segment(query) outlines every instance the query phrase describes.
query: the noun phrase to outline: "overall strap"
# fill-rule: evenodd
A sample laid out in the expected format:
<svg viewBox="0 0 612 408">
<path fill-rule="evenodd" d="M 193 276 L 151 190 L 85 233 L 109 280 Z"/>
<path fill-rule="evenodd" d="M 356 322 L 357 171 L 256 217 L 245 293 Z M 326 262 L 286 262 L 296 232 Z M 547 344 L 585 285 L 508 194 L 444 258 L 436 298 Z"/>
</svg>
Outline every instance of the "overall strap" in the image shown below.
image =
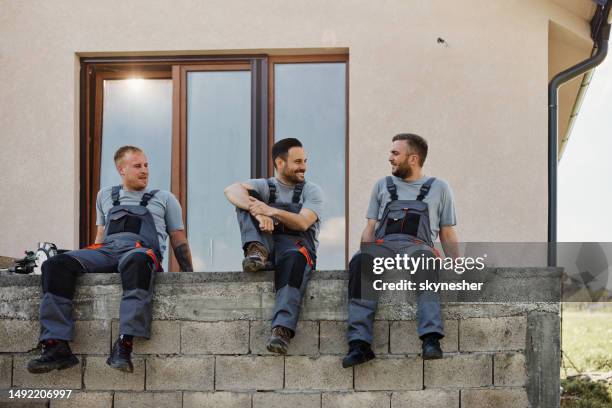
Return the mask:
<svg viewBox="0 0 612 408">
<path fill-rule="evenodd" d="M 113 206 L 117 206 L 120 205 L 119 198 L 119 194 L 122 187 L 121 185 L 117 185 L 112 187 L 111 196 L 113 202 Z"/>
<path fill-rule="evenodd" d="M 159 190 L 157 189 L 155 190 L 153 190 L 144 194 L 143 195 L 141 199 L 140 205 L 145 207 L 147 206 L 149 201 Z"/>
<path fill-rule="evenodd" d="M 272 178 L 267 179 L 267 181 L 269 189 L 269 198 L 268 203 L 271 204 L 275 203 L 276 201 L 276 186 L 272 180 Z"/>
<path fill-rule="evenodd" d="M 422 201 L 427 195 L 428 194 L 432 184 L 435 180 L 435 177 L 432 177 L 424 182 L 422 186 L 421 186 L 419 194 L 417 198 L 417 201 Z"/>
<path fill-rule="evenodd" d="M 386 179 L 386 186 L 389 193 L 392 201 L 398 200 L 397 189 L 396 185 L 394 184 L 393 179 L 391 176 L 387 176 Z"/>
<path fill-rule="evenodd" d="M 294 204 L 298 204 L 300 200 L 301 195 L 304 187 L 305 182 L 303 182 L 295 185 L 293 194 L 292 201 Z"/>
</svg>

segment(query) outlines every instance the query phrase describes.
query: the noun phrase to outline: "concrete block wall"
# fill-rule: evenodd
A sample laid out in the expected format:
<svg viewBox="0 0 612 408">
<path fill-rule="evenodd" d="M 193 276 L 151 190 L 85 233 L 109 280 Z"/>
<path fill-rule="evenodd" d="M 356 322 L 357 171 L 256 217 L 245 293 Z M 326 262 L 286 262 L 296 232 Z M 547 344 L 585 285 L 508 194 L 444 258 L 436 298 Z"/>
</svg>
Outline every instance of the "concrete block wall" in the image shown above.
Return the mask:
<svg viewBox="0 0 612 408">
<path fill-rule="evenodd" d="M 107 367 L 105 361 L 118 328 L 117 320 L 121 288 L 117 275 L 94 275 L 81 277 L 75 299 L 76 339 L 71 345 L 81 364 L 69 369 L 42 375 L 30 375 L 25 368 L 27 360 L 37 354 L 40 283 L 38 276 L 0 275 L 0 406 L 91 407 L 231 407 L 241 408 L 280 407 L 306 408 L 359 407 L 408 408 L 553 407 L 558 394 L 559 345 L 558 332 L 559 306 L 552 303 L 471 304 L 443 303 L 446 335 L 442 342 L 445 359 L 424 362 L 420 357 L 420 341 L 417 337 L 414 304 L 398 304 L 382 298 L 377 316 L 374 349 L 378 358 L 366 364 L 349 369 L 342 369 L 341 360 L 347 350 L 345 338 L 346 323 L 347 279 L 344 271 L 316 273 L 309 286 L 298 331 L 286 356 L 271 355 L 265 348 L 274 296 L 271 274 L 216 273 L 166 274 L 159 276 L 156 288 L 152 339 L 136 339 L 134 347 L 134 373 L 126 374 Z M 70 399 L 15 400 L 9 398 L 9 389 L 73 389 Z"/>
</svg>

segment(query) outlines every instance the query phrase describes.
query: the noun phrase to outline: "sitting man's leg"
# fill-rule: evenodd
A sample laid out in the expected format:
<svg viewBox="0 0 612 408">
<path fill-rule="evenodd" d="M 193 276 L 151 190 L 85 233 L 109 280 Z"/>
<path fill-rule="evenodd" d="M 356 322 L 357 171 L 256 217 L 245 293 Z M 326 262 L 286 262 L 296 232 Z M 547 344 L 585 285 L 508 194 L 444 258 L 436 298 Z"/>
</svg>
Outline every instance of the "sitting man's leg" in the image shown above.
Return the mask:
<svg viewBox="0 0 612 408">
<path fill-rule="evenodd" d="M 302 299 L 306 289 L 312 269 L 312 265 L 304 254 L 293 244 L 293 248 L 282 250 L 281 246 L 277 244 L 279 249 L 275 255 L 275 288 L 276 292 L 272 323 L 272 333 L 268 341 L 267 347 L 269 351 L 281 354 L 286 354 L 291 338 L 295 335 Z"/>
<path fill-rule="evenodd" d="M 350 261 L 349 266 L 349 276 L 348 295 L 349 299 L 348 314 L 348 323 L 347 338 L 349 345 L 349 351 L 343 360 L 342 364 L 344 368 L 351 367 L 355 365 L 364 363 L 374 358 L 375 355 L 371 348 L 373 340 L 373 323 L 378 300 L 378 292 L 374 291 L 372 287 L 373 275 L 373 255 L 361 252 L 357 252 Z"/>
<path fill-rule="evenodd" d="M 83 249 L 57 255 L 44 262 L 42 266 L 42 283 L 43 295 L 40 306 L 40 317 L 41 331 L 40 340 L 42 348 L 42 355 L 29 361 L 27 368 L 30 373 L 43 373 L 58 369 L 64 369 L 78 364 L 78 359 L 71 352 L 68 342 L 73 340 L 74 334 L 74 322 L 72 318 L 72 300 L 74 296 L 77 276 L 84 272 L 116 272 L 116 263 L 113 258 L 92 249 Z"/>
<path fill-rule="evenodd" d="M 111 353 L 107 361 L 108 365 L 119 370 L 127 372 L 133 372 L 133 365 L 131 359 L 133 336 L 150 338 L 152 314 L 152 300 L 156 269 L 156 265 L 152 251 L 144 248 L 136 248 L 124 254 L 120 258 L 118 268 L 121 277 L 123 293 L 120 308 L 119 335 L 114 344 Z"/>
<path fill-rule="evenodd" d="M 417 332 L 419 337 L 422 341 L 422 358 L 425 360 L 443 358 L 443 353 L 439 342 L 444 336 L 444 330 L 441 312 L 440 302 L 438 293 L 430 291 L 417 291 Z M 420 268 L 414 275 L 414 280 L 418 288 L 421 282 L 429 281 L 439 283 L 439 271 L 435 268 Z M 431 258 L 434 254 L 427 252 L 418 252 L 412 255 L 418 257 L 422 256 Z"/>
<path fill-rule="evenodd" d="M 245 272 L 254 272 L 266 269 L 269 265 L 267 261 L 273 248 L 273 241 L 272 234 L 264 233 L 260 231 L 258 222 L 248 211 L 238 208 L 236 208 L 239 227 L 241 234 L 242 245 L 245 255 L 242 265 Z M 262 199 L 256 191 L 249 190 L 250 195 L 260 200 Z"/>
</svg>

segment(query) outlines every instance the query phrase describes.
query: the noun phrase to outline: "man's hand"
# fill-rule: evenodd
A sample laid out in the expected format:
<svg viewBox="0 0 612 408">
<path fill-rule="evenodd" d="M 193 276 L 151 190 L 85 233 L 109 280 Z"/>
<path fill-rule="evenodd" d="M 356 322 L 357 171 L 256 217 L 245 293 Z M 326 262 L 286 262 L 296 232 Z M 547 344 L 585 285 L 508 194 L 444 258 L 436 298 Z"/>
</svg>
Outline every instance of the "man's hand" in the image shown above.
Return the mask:
<svg viewBox="0 0 612 408">
<path fill-rule="evenodd" d="M 262 232 L 271 233 L 274 231 L 274 221 L 271 217 L 263 215 L 256 215 L 255 217 L 256 219 L 259 223 L 259 227 Z"/>
<path fill-rule="evenodd" d="M 253 197 L 249 197 L 249 211 L 252 215 L 256 217 L 260 215 L 270 217 L 274 216 L 275 212 L 274 208 Z"/>
</svg>

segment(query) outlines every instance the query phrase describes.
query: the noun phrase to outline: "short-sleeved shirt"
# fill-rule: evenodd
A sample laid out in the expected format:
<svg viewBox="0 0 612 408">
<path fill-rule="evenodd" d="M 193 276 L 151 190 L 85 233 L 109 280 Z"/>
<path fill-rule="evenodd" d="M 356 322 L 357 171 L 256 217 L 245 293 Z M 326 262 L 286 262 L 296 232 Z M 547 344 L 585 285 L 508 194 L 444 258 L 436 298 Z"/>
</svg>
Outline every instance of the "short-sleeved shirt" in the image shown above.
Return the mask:
<svg viewBox="0 0 612 408">
<path fill-rule="evenodd" d="M 152 215 L 156 228 L 162 255 L 166 250 L 166 241 L 168 237 L 168 233 L 184 229 L 182 218 L 182 210 L 180 204 L 174 195 L 168 191 L 160 190 L 151 199 L 146 207 Z M 109 211 L 113 207 L 112 194 L 112 186 L 101 189 L 98 193 L 96 201 L 96 225 L 106 226 L 106 217 Z M 130 191 L 120 190 L 119 202 L 123 205 L 139 205 L 142 197 L 147 192 L 153 191 L 147 188 L 141 191 Z"/>
<path fill-rule="evenodd" d="M 452 226 L 456 225 L 456 214 L 454 205 L 453 194 L 448 184 L 443 180 L 436 178 L 423 201 L 428 204 L 430 223 L 432 234 L 432 241 L 436 241 L 441 227 L 446 226 Z M 386 185 L 386 178 L 384 177 L 377 181 L 373 188 L 368 208 L 366 217 L 380 222 L 387 203 L 392 201 Z M 420 189 L 423 183 L 430 178 L 425 176 L 415 181 L 407 182 L 393 175 L 392 177 L 397 189 L 398 200 L 416 200 L 419 194 Z"/>
<path fill-rule="evenodd" d="M 317 184 L 307 181 L 304 186 L 300 199 L 303 208 L 313 211 L 316 215 L 317 219 L 311 227 L 314 231 L 315 243 L 315 248 L 318 248 L 318 236 L 320 229 L 320 223 L 323 218 L 323 214 L 324 198 L 322 189 Z M 294 186 L 287 185 L 280 182 L 277 178 L 273 177 L 272 180 L 276 187 L 276 203 L 291 203 L 293 196 Z M 254 189 L 261 197 L 263 201 L 268 202 L 270 194 L 267 179 L 263 178 L 261 179 L 251 179 L 245 182 Z"/>
</svg>

